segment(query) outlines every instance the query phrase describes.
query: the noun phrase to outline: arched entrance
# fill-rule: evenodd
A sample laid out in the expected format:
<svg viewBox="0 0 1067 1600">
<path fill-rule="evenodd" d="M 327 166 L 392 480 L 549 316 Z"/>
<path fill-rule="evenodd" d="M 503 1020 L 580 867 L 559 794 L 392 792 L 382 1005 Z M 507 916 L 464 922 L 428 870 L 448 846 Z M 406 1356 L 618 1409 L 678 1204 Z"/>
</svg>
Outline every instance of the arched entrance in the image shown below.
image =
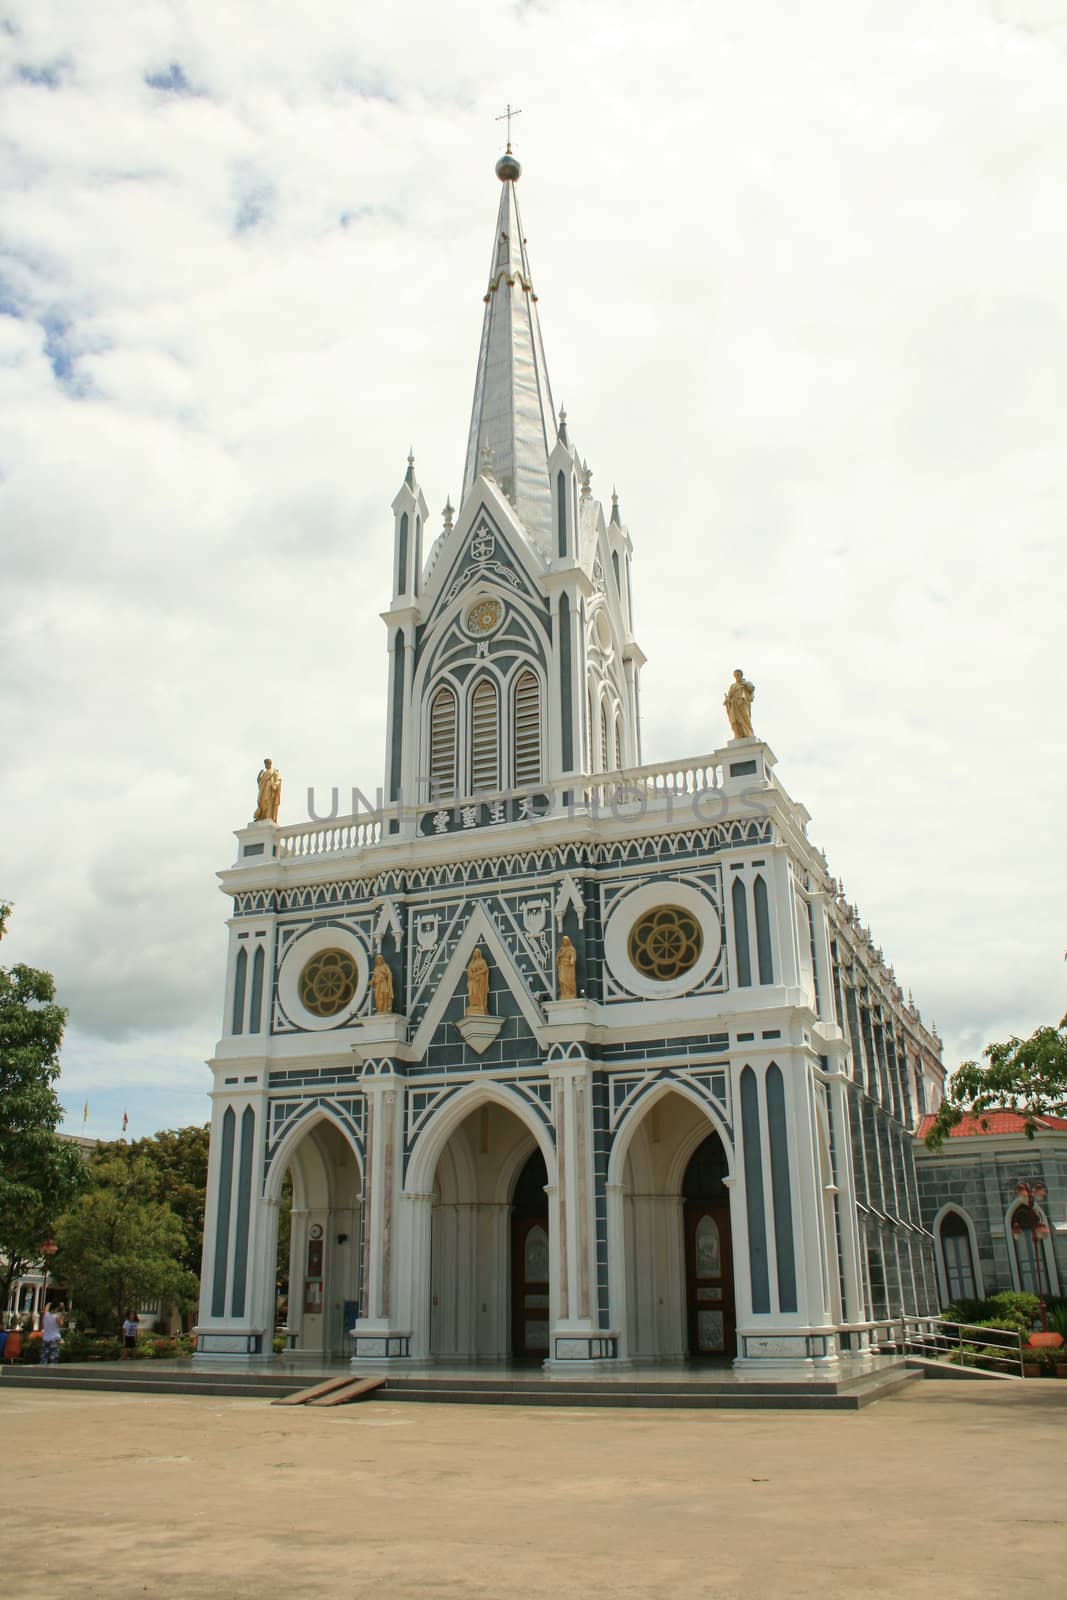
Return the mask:
<svg viewBox="0 0 1067 1600">
<path fill-rule="evenodd" d="M 717 1134 L 712 1133 L 700 1144 L 688 1163 L 683 1182 L 688 1354 L 694 1358 L 732 1358 L 736 1353 L 736 1318 L 734 1306 L 732 1249 L 728 1190 L 724 1182 L 728 1174 L 725 1150 Z"/>
<path fill-rule="evenodd" d="M 621 1222 L 625 1278 L 624 1313 L 620 1317 L 623 1357 L 636 1361 L 729 1360 L 736 1354 L 736 1319 L 732 1257 L 728 1152 L 707 1114 L 689 1095 L 671 1090 L 654 1099 L 624 1136 L 609 1183 L 618 1182 L 622 1199 L 617 1203 L 615 1227 Z"/>
<path fill-rule="evenodd" d="M 290 1149 L 281 1151 L 271 1175 L 279 1205 L 277 1260 L 276 1329 L 284 1334 L 288 1349 L 318 1356 L 343 1356 L 350 1353 L 347 1338 L 357 1315 L 362 1186 L 358 1155 L 340 1128 L 328 1118 L 320 1118 L 308 1127 Z"/>
<path fill-rule="evenodd" d="M 434 1180 L 430 1246 L 430 1351 L 437 1360 L 501 1361 L 510 1357 L 542 1359 L 548 1354 L 550 1237 L 545 1161 L 535 1139 L 519 1117 L 497 1102 L 478 1105 L 452 1132 L 439 1156 Z"/>
</svg>

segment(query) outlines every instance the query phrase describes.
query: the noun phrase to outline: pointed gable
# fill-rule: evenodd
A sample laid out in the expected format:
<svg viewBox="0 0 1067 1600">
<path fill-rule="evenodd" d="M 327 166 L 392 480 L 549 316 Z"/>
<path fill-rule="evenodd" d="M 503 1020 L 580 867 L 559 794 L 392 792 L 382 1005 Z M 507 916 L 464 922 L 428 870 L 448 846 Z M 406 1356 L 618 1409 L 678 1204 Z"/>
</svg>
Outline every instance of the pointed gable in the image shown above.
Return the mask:
<svg viewBox="0 0 1067 1600">
<path fill-rule="evenodd" d="M 556 423 L 527 251 L 515 192 L 519 165 L 512 160 L 498 171 L 503 183 L 490 268 L 463 483 L 463 500 L 471 493 L 487 454 L 493 475 L 518 514 L 534 545 L 546 556 L 552 548 L 553 522 L 547 459 L 556 439 Z"/>
</svg>

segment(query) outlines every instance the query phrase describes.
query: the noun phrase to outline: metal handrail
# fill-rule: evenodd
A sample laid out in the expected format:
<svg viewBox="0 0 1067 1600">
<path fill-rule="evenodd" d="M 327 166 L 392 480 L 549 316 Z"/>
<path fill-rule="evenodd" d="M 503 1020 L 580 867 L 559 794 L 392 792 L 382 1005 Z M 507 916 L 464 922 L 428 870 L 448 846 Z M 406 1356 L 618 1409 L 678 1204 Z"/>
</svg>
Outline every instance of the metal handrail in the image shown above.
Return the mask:
<svg viewBox="0 0 1067 1600">
<path fill-rule="evenodd" d="M 941 1318 L 902 1318 L 900 1325 L 902 1346 L 913 1353 L 943 1360 L 953 1360 L 952 1365 L 973 1370 L 1007 1369 L 1009 1373 L 1022 1377 L 1024 1358 L 1023 1335 L 1019 1330 L 985 1327 L 981 1325 L 958 1323 Z M 991 1346 L 1004 1349 L 1004 1355 L 988 1354 Z"/>
</svg>

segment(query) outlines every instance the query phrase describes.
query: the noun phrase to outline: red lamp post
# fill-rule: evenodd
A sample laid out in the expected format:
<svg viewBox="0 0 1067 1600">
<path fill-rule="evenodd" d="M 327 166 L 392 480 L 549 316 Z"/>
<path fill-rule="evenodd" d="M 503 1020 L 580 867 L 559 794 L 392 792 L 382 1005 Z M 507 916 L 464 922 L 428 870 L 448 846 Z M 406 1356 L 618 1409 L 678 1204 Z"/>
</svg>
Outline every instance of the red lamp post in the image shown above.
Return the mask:
<svg viewBox="0 0 1067 1600">
<path fill-rule="evenodd" d="M 1040 1313 L 1043 1331 L 1048 1334 L 1048 1322 L 1043 1261 L 1042 1257 L 1043 1241 L 1050 1235 L 1048 1225 L 1039 1218 L 1035 1202 L 1047 1198 L 1047 1188 L 1042 1181 L 1019 1180 L 1016 1185 L 1016 1196 L 1025 1201 L 1031 1223 L 1030 1229 L 1024 1228 L 1017 1213 L 1012 1225 L 1013 1236 L 1017 1241 L 1023 1232 L 1029 1232 L 1034 1258 L 1035 1280 L 1040 1306 Z"/>
<path fill-rule="evenodd" d="M 44 1260 L 44 1270 L 40 1304 L 41 1308 L 39 1326 L 43 1326 L 43 1319 L 45 1307 L 47 1303 L 47 1290 L 49 1271 L 49 1264 L 51 1259 L 57 1251 L 58 1247 L 54 1241 L 49 1240 L 40 1245 L 40 1253 Z"/>
</svg>

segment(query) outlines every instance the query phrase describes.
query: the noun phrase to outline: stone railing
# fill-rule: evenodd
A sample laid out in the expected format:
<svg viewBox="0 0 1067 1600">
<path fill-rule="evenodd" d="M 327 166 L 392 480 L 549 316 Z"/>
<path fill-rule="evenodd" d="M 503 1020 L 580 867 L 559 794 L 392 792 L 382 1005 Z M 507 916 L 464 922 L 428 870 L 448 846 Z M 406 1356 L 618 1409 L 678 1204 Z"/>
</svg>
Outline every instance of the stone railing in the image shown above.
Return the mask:
<svg viewBox="0 0 1067 1600">
<path fill-rule="evenodd" d="M 280 860 L 365 849 L 380 842 L 383 831 L 381 814 L 370 813 L 361 817 L 349 817 L 325 822 L 279 828 L 275 836 L 275 856 Z"/>
<path fill-rule="evenodd" d="M 541 822 L 560 817 L 636 819 L 649 814 L 678 821 L 680 804 L 689 804 L 695 820 L 705 824 L 717 820 L 725 810 L 724 770 L 728 778 L 743 764 L 746 782 L 763 787 L 777 784 L 770 771 L 775 759 L 760 742 L 750 746 L 674 762 L 651 764 L 599 774 L 573 775 L 526 787 L 410 805 L 395 805 L 278 828 L 274 837 L 274 858 L 284 860 L 362 851 L 380 844 Z"/>
</svg>

